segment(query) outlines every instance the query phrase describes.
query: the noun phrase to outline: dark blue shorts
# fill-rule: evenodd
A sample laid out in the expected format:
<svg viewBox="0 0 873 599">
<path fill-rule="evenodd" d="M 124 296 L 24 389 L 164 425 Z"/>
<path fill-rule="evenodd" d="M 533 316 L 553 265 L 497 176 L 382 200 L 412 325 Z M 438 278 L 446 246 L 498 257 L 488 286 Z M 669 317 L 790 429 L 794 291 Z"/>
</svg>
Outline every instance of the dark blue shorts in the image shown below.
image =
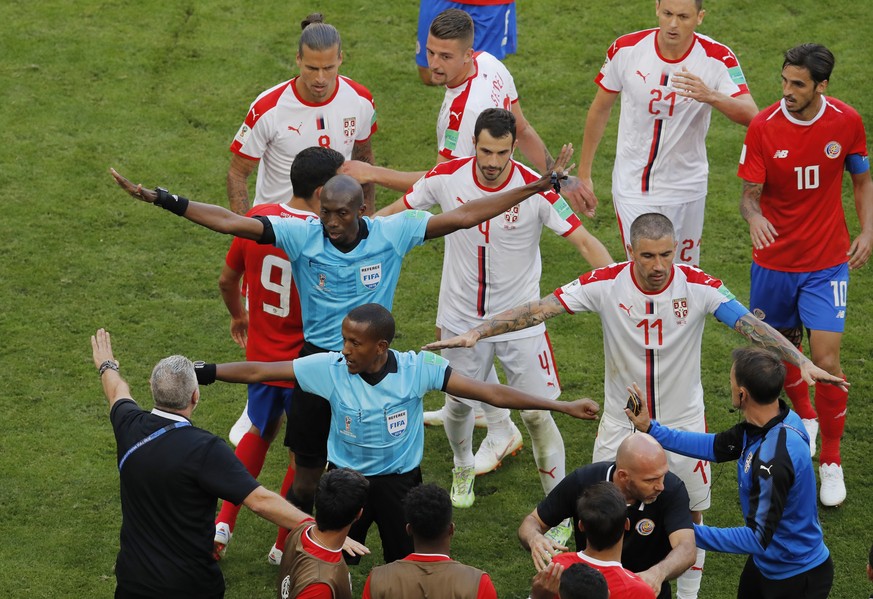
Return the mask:
<svg viewBox="0 0 873 599">
<path fill-rule="evenodd" d="M 286 415 L 290 409 L 293 388 L 266 385 L 262 383 L 248 384 L 248 406 L 247 411 L 249 418 L 256 427 L 263 433 L 267 427 L 281 417 L 283 411 Z"/>
</svg>

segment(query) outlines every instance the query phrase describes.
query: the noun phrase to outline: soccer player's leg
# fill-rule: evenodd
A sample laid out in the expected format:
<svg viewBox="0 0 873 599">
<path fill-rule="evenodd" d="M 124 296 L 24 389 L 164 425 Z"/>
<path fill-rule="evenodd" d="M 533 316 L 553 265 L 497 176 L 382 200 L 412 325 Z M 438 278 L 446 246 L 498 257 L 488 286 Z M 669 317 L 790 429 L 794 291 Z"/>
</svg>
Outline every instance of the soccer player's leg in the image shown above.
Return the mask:
<svg viewBox="0 0 873 599">
<path fill-rule="evenodd" d="M 669 470 L 680 478 L 684 483 L 689 496 L 689 504 L 693 521 L 698 524 L 703 524 L 703 512 L 710 507 L 711 499 L 711 470 L 709 462 L 694 458 L 690 458 L 667 452 L 668 466 Z M 677 599 L 694 599 L 698 596 L 702 578 L 705 559 L 705 551 L 698 548 L 694 565 L 677 579 Z M 705 420 L 702 416 L 699 420 L 688 424 L 672 427 L 676 429 L 695 432 L 706 432 Z"/>
<path fill-rule="evenodd" d="M 411 471 L 405 473 L 373 477 L 369 479 L 371 484 L 370 497 L 373 507 L 373 518 L 378 528 L 383 550 L 383 557 L 386 563 L 402 559 L 414 551 L 412 537 L 407 533 L 404 506 L 404 501 L 409 491 L 422 483 L 421 467 L 417 467 Z M 360 539 L 361 544 L 366 539 Z"/>
<path fill-rule="evenodd" d="M 653 207 L 650 211 L 662 213 L 670 219 L 674 227 L 677 246 L 674 260 L 675 264 L 683 264 L 698 267 L 700 262 L 700 247 L 702 236 L 704 220 L 705 198 L 675 205 Z"/>
<path fill-rule="evenodd" d="M 810 347 L 813 362 L 821 368 L 836 376 L 844 376 L 840 364 L 841 339 L 845 323 L 848 280 L 848 266 L 845 264 L 809 274 L 801 291 L 798 303 L 802 321 L 809 331 Z M 825 506 L 834 506 L 841 504 L 846 495 L 840 453 L 841 440 L 844 430 L 848 398 L 848 392 L 837 386 L 817 383 L 815 387 L 815 398 L 822 440 L 820 459 L 820 474 L 821 478 L 820 499 Z"/>
<path fill-rule="evenodd" d="M 803 325 L 799 306 L 801 289 L 807 277 L 806 273 L 792 273 L 777 271 L 765 268 L 753 263 L 751 269 L 751 289 L 749 306 L 754 315 L 779 331 L 801 351 Z M 784 362 L 786 369 L 784 389 L 794 409 L 802 419 L 810 439 L 811 456 L 815 451 L 815 436 L 818 429 L 817 414 L 811 403 L 808 385 L 802 378 L 798 367 L 788 362 Z"/>
</svg>

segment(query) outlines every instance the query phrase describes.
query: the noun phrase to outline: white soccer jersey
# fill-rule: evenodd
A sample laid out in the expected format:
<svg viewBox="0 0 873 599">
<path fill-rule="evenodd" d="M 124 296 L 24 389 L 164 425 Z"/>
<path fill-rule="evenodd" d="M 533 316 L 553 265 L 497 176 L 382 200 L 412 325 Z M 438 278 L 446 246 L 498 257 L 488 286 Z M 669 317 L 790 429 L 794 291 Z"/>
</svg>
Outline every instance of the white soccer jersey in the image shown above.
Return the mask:
<svg viewBox="0 0 873 599">
<path fill-rule="evenodd" d="M 603 330 L 605 365 L 604 394 L 604 415 L 626 423 L 627 418 L 623 411 L 627 401 L 627 387 L 635 381 L 647 396 L 651 417 L 668 426 L 681 426 L 702 417 L 704 408 L 700 371 L 701 344 L 705 317 L 735 297 L 720 281 L 693 267 L 674 264 L 669 284 L 659 293 L 643 292 L 633 278 L 633 262 L 624 262 L 592 271 L 555 291 L 555 295 L 570 313 L 583 311 L 596 312 L 600 315 Z"/>
<path fill-rule="evenodd" d="M 471 156 L 474 154 L 473 139 L 475 123 L 482 111 L 491 108 L 502 108 L 510 110 L 513 103 L 519 99 L 512 76 L 500 61 L 486 52 L 478 52 L 473 55 L 476 72 L 457 87 L 451 88 L 447 87 L 438 118 L 436 128 L 439 154 L 447 159 Z"/>
<path fill-rule="evenodd" d="M 706 198 L 708 168 L 705 140 L 710 121 L 711 105 L 679 96 L 671 84 L 671 76 L 684 68 L 702 79 L 709 88 L 733 96 L 749 93 L 741 68 L 734 53 L 727 47 L 703 35 L 695 34 L 691 48 L 682 58 L 672 61 L 661 57 L 657 44 L 658 28 L 623 35 L 610 46 L 606 59 L 595 81 L 604 91 L 621 93 L 621 109 L 612 184 L 613 196 L 620 201 L 629 203 L 663 205 L 683 203 Z"/>
<path fill-rule="evenodd" d="M 321 104 L 310 104 L 299 96 L 294 85 L 296 78 L 282 83 L 262 93 L 252 104 L 244 122 L 234 138 L 230 150 L 245 158 L 261 161 L 258 169 L 254 204 L 288 202 L 293 192 L 290 177 L 290 168 L 296 155 L 304 149 L 314 146 L 330 147 L 343 154 L 346 160 L 351 159 L 354 143 L 366 141 L 376 129 L 376 114 L 372 96 L 366 88 L 347 78 L 339 75 L 335 92 L 331 98 Z"/>
<path fill-rule="evenodd" d="M 550 190 L 533 196 L 494 218 L 470 229 L 457 231 L 446 237 L 437 321 L 438 325 L 453 331 L 464 331 L 479 325 L 484 319 L 525 302 L 539 299 L 541 267 L 539 243 L 543 225 L 565 237 L 582 225 L 579 219 L 559 195 Z M 499 189 L 489 189 L 479 184 L 475 157 L 467 157 L 439 164 L 417 182 L 403 198 L 407 207 L 424 210 L 438 204 L 444 212 L 485 196 L 523 186 L 540 178 L 533 170 L 513 160 L 508 167 L 511 171 L 506 181 Z M 546 327 L 542 325 L 494 337 L 486 340 L 496 342 L 542 334 Z"/>
</svg>

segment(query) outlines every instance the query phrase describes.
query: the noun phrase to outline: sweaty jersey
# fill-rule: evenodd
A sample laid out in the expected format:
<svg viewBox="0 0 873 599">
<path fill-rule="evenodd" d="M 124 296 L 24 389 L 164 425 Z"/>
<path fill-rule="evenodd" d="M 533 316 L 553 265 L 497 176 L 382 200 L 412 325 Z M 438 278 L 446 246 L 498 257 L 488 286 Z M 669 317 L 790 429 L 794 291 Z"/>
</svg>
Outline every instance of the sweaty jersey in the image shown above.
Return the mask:
<svg viewBox="0 0 873 599">
<path fill-rule="evenodd" d="M 437 324 L 452 331 L 463 331 L 473 328 L 490 316 L 540 297 L 541 258 L 539 244 L 543 225 L 565 237 L 581 226 L 579 219 L 559 195 L 550 190 L 535 195 L 477 227 L 455 232 L 446 237 L 437 319 Z M 539 179 L 539 175 L 522 164 L 510 160 L 510 173 L 503 185 L 495 189 L 485 187 L 479 182 L 475 156 L 440 163 L 416 183 L 403 199 L 408 208 L 424 210 L 438 204 L 445 213 L 469 201 L 520 187 Z M 543 334 L 546 325 L 540 325 L 485 340 L 495 342 Z"/>
<path fill-rule="evenodd" d="M 502 108 L 510 110 L 513 103 L 519 99 L 512 76 L 500 61 L 487 52 L 477 52 L 472 56 L 476 72 L 455 88 L 446 87 L 445 96 L 439 114 L 436 127 L 439 155 L 447 159 L 471 156 L 474 154 L 473 140 L 475 123 L 481 112 L 489 108 Z"/>
<path fill-rule="evenodd" d="M 855 110 L 839 100 L 822 96 L 821 110 L 811 121 L 801 121 L 791 116 L 781 100 L 760 112 L 750 124 L 741 156 L 738 175 L 747 182 L 763 184 L 760 206 L 763 214 L 776 229 L 778 236 L 769 247 L 753 250 L 753 260 L 761 266 L 775 270 L 794 272 L 821 270 L 847 262 L 850 240 L 842 204 L 842 180 L 847 158 L 851 153 L 867 157 L 866 137 L 861 118 Z"/>
<path fill-rule="evenodd" d="M 239 273 L 245 273 L 249 323 L 246 347 L 246 359 L 250 361 L 280 361 L 298 357 L 303 344 L 303 325 L 298 292 L 293 280 L 291 266 L 286 254 L 275 246 L 258 244 L 252 240 L 235 237 L 226 257 L 226 266 Z M 316 216 L 310 212 L 294 209 L 284 204 L 268 204 L 255 207 L 248 212 L 247 216 L 270 215 L 286 218 L 304 219 Z M 293 388 L 295 383 L 287 381 L 277 381 L 266 384 L 277 386 Z"/>
<path fill-rule="evenodd" d="M 562 565 L 565 569 L 576 563 L 582 563 L 595 569 L 602 573 L 607 583 L 610 599 L 655 599 L 655 592 L 641 578 L 632 572 L 623 568 L 621 563 L 616 561 L 605 561 L 590 557 L 581 552 L 577 553 L 565 553 L 554 556 L 551 561 Z"/>
<path fill-rule="evenodd" d="M 598 313 L 602 322 L 605 364 L 604 395 L 604 416 L 618 422 L 628 422 L 623 410 L 627 401 L 627 386 L 635 381 L 645 392 L 651 417 L 672 426 L 681 426 L 702 419 L 704 407 L 700 370 L 701 343 L 706 314 L 714 314 L 729 301 L 738 306 L 734 296 L 720 281 L 693 267 L 674 264 L 666 287 L 659 292 L 645 292 L 638 286 L 633 274 L 634 262 L 624 262 L 591 271 L 555 291 L 555 295 L 569 313 L 585 311 Z M 737 316 L 718 313 L 717 317 L 731 327 L 735 324 Z"/>
<path fill-rule="evenodd" d="M 258 169 L 254 205 L 289 201 L 293 193 L 290 177 L 290 167 L 299 151 L 314 146 L 329 147 L 339 152 L 349 161 L 355 143 L 367 141 L 376 129 L 376 114 L 372 95 L 365 87 L 345 77 L 338 76 L 334 94 L 322 104 L 308 103 L 300 97 L 295 87 L 296 77 L 261 93 L 252 104 L 244 122 L 237 133 L 230 147 L 231 152 L 248 159 L 262 161 Z"/>
<path fill-rule="evenodd" d="M 341 323 L 350 310 L 366 303 L 378 303 L 390 311 L 404 256 L 424 240 L 429 213 L 418 211 L 407 211 L 390 217 L 374 219 L 363 217 L 361 226 L 367 228 L 368 234 L 350 251 L 345 253 L 336 248 L 324 234 L 321 222 L 317 219 L 299 220 L 269 216 L 276 238 L 275 245 L 285 251 L 290 260 L 300 297 L 305 340 L 321 348 L 339 351 L 342 346 Z"/>
<path fill-rule="evenodd" d="M 621 106 L 616 153 L 612 182 L 612 194 L 625 203 L 666 205 L 684 203 L 706 198 L 708 165 L 705 142 L 712 110 L 711 105 L 679 96 L 671 83 L 671 76 L 684 68 L 702 79 L 708 87 L 733 97 L 748 93 L 746 81 L 736 57 L 729 48 L 705 36 L 696 34 L 688 52 L 678 60 L 668 60 L 661 55 L 658 48 L 656 28 L 624 35 L 613 42 L 595 82 L 607 92 L 621 93 Z"/>
<path fill-rule="evenodd" d="M 345 358 L 338 352 L 321 353 L 294 360 L 293 367 L 299 388 L 324 398 L 331 404 L 331 420 L 328 441 L 328 458 L 333 465 L 355 469 L 366 476 L 408 473 L 420 465 L 424 449 L 423 396 L 430 390 L 444 390 L 450 373 L 448 361 L 430 352 L 400 352 L 389 350 L 388 360 L 382 372 L 375 374 L 350 374 Z"/>
</svg>

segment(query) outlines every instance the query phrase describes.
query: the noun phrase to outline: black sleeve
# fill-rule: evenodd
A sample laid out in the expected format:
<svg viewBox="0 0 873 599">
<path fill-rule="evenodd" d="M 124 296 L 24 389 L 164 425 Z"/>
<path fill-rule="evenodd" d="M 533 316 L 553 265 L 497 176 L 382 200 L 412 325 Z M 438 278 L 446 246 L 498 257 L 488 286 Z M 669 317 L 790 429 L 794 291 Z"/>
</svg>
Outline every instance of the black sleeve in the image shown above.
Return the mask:
<svg viewBox="0 0 873 599">
<path fill-rule="evenodd" d="M 251 474 L 222 439 L 216 437 L 206 452 L 198 472 L 199 484 L 213 495 L 238 505 L 253 491 L 261 485 Z"/>
<path fill-rule="evenodd" d="M 451 366 L 447 366 L 445 372 L 442 386 L 439 391 L 447 392 L 446 389 L 450 379 L 452 372 Z"/>
<path fill-rule="evenodd" d="M 578 498 L 585 486 L 580 479 L 579 471 L 577 470 L 568 474 L 537 506 L 537 513 L 542 521 L 550 528 L 559 524 L 566 518 L 576 519 L 576 503 Z"/>
<path fill-rule="evenodd" d="M 668 473 L 669 485 L 665 484 L 665 491 L 659 496 L 657 501 L 661 506 L 663 517 L 663 525 L 668 535 L 678 530 L 694 528 L 689 507 L 690 501 L 684 482 L 672 473 Z"/>
<path fill-rule="evenodd" d="M 745 428 L 742 422 L 733 427 L 722 432 L 716 434 L 713 443 L 713 452 L 716 457 L 716 462 L 719 463 L 738 460 L 742 453 Z"/>
<path fill-rule="evenodd" d="M 260 221 L 264 228 L 262 236 L 257 241 L 258 244 L 265 245 L 275 245 L 276 239 L 272 224 L 267 216 L 254 216 L 253 218 Z"/>
</svg>

